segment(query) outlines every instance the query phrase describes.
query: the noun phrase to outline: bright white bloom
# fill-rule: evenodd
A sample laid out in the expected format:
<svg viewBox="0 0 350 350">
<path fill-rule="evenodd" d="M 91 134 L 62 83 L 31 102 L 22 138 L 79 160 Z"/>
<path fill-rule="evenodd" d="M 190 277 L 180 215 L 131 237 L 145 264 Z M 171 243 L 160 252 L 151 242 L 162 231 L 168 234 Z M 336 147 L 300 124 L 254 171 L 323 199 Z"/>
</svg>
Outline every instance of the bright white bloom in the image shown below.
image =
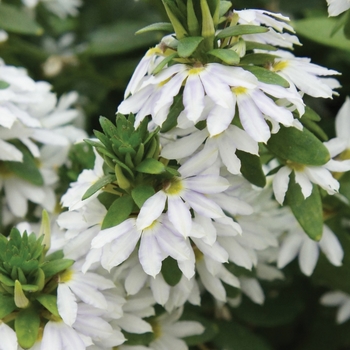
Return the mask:
<svg viewBox="0 0 350 350">
<path fill-rule="evenodd" d="M 178 321 L 182 313 L 183 309 L 179 307 L 179 309 L 169 314 L 165 313 L 155 319 L 152 324 L 154 333 L 156 339 L 149 344 L 149 348 L 153 350 L 188 350 L 188 347 L 184 341 L 180 338 L 203 333 L 204 328 L 199 322 L 193 321 Z"/>
<path fill-rule="evenodd" d="M 331 264 L 335 266 L 341 266 L 344 254 L 343 250 L 337 237 L 325 224 L 323 227 L 322 239 L 318 242 L 310 239 L 303 231 L 298 224 L 291 224 L 291 231 L 285 236 L 281 236 L 281 243 L 277 265 L 280 269 L 284 267 L 296 257 L 298 256 L 299 265 L 301 270 L 305 275 L 310 276 L 313 272 L 318 260 L 320 250 L 323 252 Z"/>
<path fill-rule="evenodd" d="M 0 44 L 6 41 L 7 41 L 8 37 L 8 33 L 5 31 L 0 29 Z"/>
<path fill-rule="evenodd" d="M 350 8 L 350 1 L 348 0 L 327 0 L 328 10 L 329 16 L 337 16 Z"/>
<path fill-rule="evenodd" d="M 139 259 L 144 271 L 148 274 L 154 277 L 160 272 L 163 260 L 169 255 L 179 262 L 189 260 L 191 256 L 191 249 L 188 242 L 186 242 L 182 235 L 175 230 L 163 214 L 159 219 L 153 221 L 149 226 L 142 229 L 139 228 L 135 218 L 129 218 L 118 225 L 101 231 L 92 241 L 92 249 L 88 255 L 84 268 L 97 261 L 101 261 L 102 266 L 109 271 L 113 266 L 117 266 L 126 260 L 134 250 L 140 238 L 140 245 L 138 252 Z M 189 279 L 194 275 L 194 269 L 190 270 L 178 266 Z"/>
<path fill-rule="evenodd" d="M 262 10 L 251 9 L 247 10 L 235 11 L 239 16 L 238 24 L 241 24 L 258 25 L 258 26 L 262 24 L 268 27 L 269 31 L 265 33 L 243 35 L 243 38 L 248 41 L 253 41 L 270 44 L 277 46 L 289 48 L 293 48 L 293 44 L 300 45 L 299 39 L 294 35 L 287 33 L 283 33 L 284 28 L 285 29 L 293 33 L 294 33 L 294 29 L 288 24 L 285 22 L 289 21 L 289 18 L 280 14 L 274 13 L 268 11 Z"/>
<path fill-rule="evenodd" d="M 339 182 L 333 177 L 331 172 L 344 172 L 350 170 L 350 160 L 342 161 L 331 160 L 322 166 L 309 166 L 301 164 L 298 164 L 288 161 L 285 166 L 278 170 L 273 179 L 273 188 L 276 199 L 281 205 L 283 202 L 288 188 L 289 180 L 289 176 L 293 170 L 294 171 L 296 183 L 300 185 L 302 193 L 305 199 L 312 194 L 313 183 L 317 184 L 331 195 L 337 193 L 339 189 Z M 333 158 L 345 149 L 346 145 L 344 141 L 338 138 L 333 139 L 324 143 L 328 150 L 332 159 Z"/>
<path fill-rule="evenodd" d="M 270 53 L 274 55 L 280 56 L 280 58 L 275 58 L 273 63 L 270 69 L 283 77 L 291 84 L 295 85 L 302 92 L 314 97 L 331 98 L 334 93 L 332 89 L 334 88 L 334 82 L 336 82 L 336 87 L 340 87 L 340 84 L 334 79 L 327 78 L 326 80 L 319 77 L 340 74 L 337 71 L 328 69 L 318 65 L 311 63 L 311 59 L 296 57 L 291 53 L 287 51 L 278 50 Z"/>
<path fill-rule="evenodd" d="M 77 317 L 78 305 L 76 300 L 81 300 L 85 303 L 100 309 L 107 309 L 107 301 L 101 291 L 115 287 L 114 283 L 102 276 L 92 272 L 90 272 L 83 274 L 80 270 L 81 263 L 77 262 L 71 267 L 59 275 L 57 294 L 57 304 L 60 315 L 66 324 L 72 326 Z"/>
<path fill-rule="evenodd" d="M 341 291 L 332 291 L 326 293 L 321 297 L 320 302 L 322 304 L 326 306 L 330 306 L 333 307 L 337 306 L 338 308 L 336 316 L 336 321 L 340 324 L 345 322 L 350 319 L 350 295 Z"/>
</svg>

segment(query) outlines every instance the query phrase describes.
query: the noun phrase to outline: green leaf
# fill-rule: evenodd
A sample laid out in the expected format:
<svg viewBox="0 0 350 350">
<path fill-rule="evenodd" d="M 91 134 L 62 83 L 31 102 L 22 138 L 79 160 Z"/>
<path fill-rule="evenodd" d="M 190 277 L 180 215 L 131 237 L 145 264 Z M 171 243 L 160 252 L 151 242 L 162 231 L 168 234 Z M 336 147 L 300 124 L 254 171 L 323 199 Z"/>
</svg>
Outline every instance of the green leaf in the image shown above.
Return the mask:
<svg viewBox="0 0 350 350">
<path fill-rule="evenodd" d="M 32 347 L 36 341 L 38 336 L 40 323 L 40 318 L 37 310 L 31 307 L 26 309 L 21 310 L 16 317 L 14 325 L 17 337 L 18 342 L 21 347 L 25 349 L 28 349 Z"/>
<path fill-rule="evenodd" d="M 133 346 L 142 345 L 148 344 L 154 340 L 155 340 L 155 334 L 151 332 L 144 333 L 140 334 L 133 333 L 129 333 L 125 331 L 122 331 L 126 339 L 127 339 L 125 343 L 124 344 L 129 346 Z"/>
<path fill-rule="evenodd" d="M 131 194 L 133 199 L 137 206 L 141 209 L 145 201 L 153 195 L 155 194 L 155 191 L 153 187 L 148 185 L 140 185 L 138 186 L 132 190 Z"/>
<path fill-rule="evenodd" d="M 11 85 L 6 82 L 1 80 L 0 81 L 0 89 L 5 89 Z"/>
<path fill-rule="evenodd" d="M 38 291 L 39 287 L 36 285 L 26 284 L 22 285 L 24 284 L 20 285 L 22 286 L 23 291 L 30 292 L 30 293 Z"/>
<path fill-rule="evenodd" d="M 4 318 L 6 316 L 16 309 L 16 307 L 13 296 L 6 296 L 2 294 L 0 294 L 0 319 Z"/>
<path fill-rule="evenodd" d="M 244 177 L 250 182 L 255 185 L 259 187 L 264 187 L 266 184 L 266 178 L 262 169 L 261 161 L 259 156 L 248 153 L 238 150 L 236 152 L 237 157 L 241 160 L 241 172 Z"/>
<path fill-rule="evenodd" d="M 174 101 L 171 107 L 166 120 L 163 124 L 161 130 L 162 133 L 168 132 L 170 130 L 175 127 L 176 127 L 177 123 L 177 119 L 179 115 L 183 110 L 184 108 L 182 94 L 177 94 L 179 95 L 175 96 Z"/>
<path fill-rule="evenodd" d="M 174 31 L 172 24 L 168 22 L 157 22 L 159 23 L 154 23 L 150 25 L 146 26 L 141 29 L 140 29 L 134 34 L 141 34 L 152 31 L 162 31 L 166 32 L 173 33 Z"/>
<path fill-rule="evenodd" d="M 0 274 L 0 282 L 7 286 L 12 287 L 16 284 L 15 283 L 12 279 L 7 276 L 3 274 Z"/>
<path fill-rule="evenodd" d="M 23 162 L 18 162 L 4 161 L 3 164 L 8 170 L 16 175 L 22 179 L 27 181 L 37 186 L 42 186 L 44 183 L 42 176 L 38 168 L 35 160 L 32 155 L 24 145 L 16 141 L 15 146 L 23 153 Z"/>
<path fill-rule="evenodd" d="M 157 160 L 153 158 L 148 158 L 144 160 L 136 167 L 136 169 L 137 171 L 142 173 L 153 174 L 160 174 L 164 172 L 165 171 L 165 167 L 164 164 Z"/>
<path fill-rule="evenodd" d="M 67 259 L 61 259 L 59 260 L 55 260 L 47 262 L 42 263 L 40 267 L 41 267 L 45 274 L 46 279 L 47 279 L 64 270 L 68 268 L 73 265 L 74 261 L 75 260 Z"/>
<path fill-rule="evenodd" d="M 344 24 L 344 34 L 346 38 L 350 40 L 350 10 L 347 11 L 345 26 Z"/>
<path fill-rule="evenodd" d="M 342 31 L 338 31 L 335 35 L 332 36 L 332 31 L 338 20 L 337 18 L 320 17 L 316 18 L 310 18 L 294 21 L 293 25 L 296 30 L 297 34 L 303 36 L 320 44 L 344 50 L 350 51 L 350 47 L 349 42 Z"/>
<path fill-rule="evenodd" d="M 43 29 L 39 25 L 30 15 L 30 13 L 16 6 L 0 3 L 0 28 L 12 32 L 20 34 L 33 35 L 39 35 L 43 34 Z"/>
<path fill-rule="evenodd" d="M 308 106 L 305 107 L 305 112 L 301 118 L 301 120 L 302 122 L 304 118 L 306 118 L 310 120 L 315 121 L 317 122 L 321 120 L 321 117 L 312 109 Z"/>
<path fill-rule="evenodd" d="M 224 0 L 220 1 L 220 5 L 219 16 L 220 17 L 224 16 L 229 10 L 232 6 L 232 5 L 231 1 L 222 1 Z"/>
<path fill-rule="evenodd" d="M 278 85 L 287 88 L 290 86 L 288 81 L 276 73 L 264 68 L 256 66 L 250 66 L 244 65 L 241 67 L 255 75 L 258 80 L 262 82 L 267 84 Z"/>
<path fill-rule="evenodd" d="M 255 49 L 265 50 L 270 51 L 276 51 L 277 49 L 276 47 L 271 45 L 259 43 L 260 42 L 246 41 L 245 42 L 246 46 L 246 50 L 249 51 Z"/>
<path fill-rule="evenodd" d="M 238 54 L 234 51 L 229 49 L 215 49 L 211 50 L 207 53 L 218 58 L 224 62 L 230 65 L 238 64 L 240 62 L 240 58 Z"/>
<path fill-rule="evenodd" d="M 176 52 L 168 56 L 164 59 L 156 66 L 152 72 L 153 76 L 154 75 L 158 73 L 169 63 L 175 58 L 178 57 L 178 53 Z"/>
<path fill-rule="evenodd" d="M 199 45 L 204 39 L 203 37 L 185 37 L 179 41 L 177 49 L 178 55 L 181 57 L 186 58 L 192 55 L 198 47 Z"/>
<path fill-rule="evenodd" d="M 177 261 L 171 257 L 170 256 L 163 260 L 162 265 L 161 272 L 164 278 L 168 285 L 173 286 L 177 285 L 181 279 L 182 275 L 182 273 L 178 266 Z"/>
<path fill-rule="evenodd" d="M 301 131 L 293 127 L 288 128 L 281 125 L 279 132 L 276 134 L 272 134 L 267 143 L 267 148 L 279 157 L 301 164 L 319 166 L 323 165 L 329 161 L 330 157 L 328 150 L 318 138 L 305 128 Z"/>
<path fill-rule="evenodd" d="M 99 190 L 105 186 L 115 181 L 116 181 L 116 177 L 113 173 L 113 175 L 107 175 L 103 177 L 98 180 L 90 187 L 88 189 L 84 194 L 82 198 L 82 200 L 84 200 L 90 197 L 94 194 Z"/>
<path fill-rule="evenodd" d="M 218 39 L 222 39 L 227 37 L 243 35 L 247 34 L 251 34 L 264 33 L 268 31 L 268 28 L 260 26 L 252 25 L 238 25 L 234 26 L 228 27 L 219 32 L 219 34 L 215 37 Z"/>
<path fill-rule="evenodd" d="M 303 125 L 309 130 L 320 138 L 321 140 L 326 141 L 328 140 L 328 137 L 324 130 L 317 124 L 312 120 L 311 119 L 303 118 L 304 116 L 303 114 L 303 116 L 300 120 Z"/>
<path fill-rule="evenodd" d="M 107 213 L 103 221 L 101 228 L 102 230 L 105 229 L 116 226 L 124 221 L 128 219 L 133 209 L 134 204 L 133 199 L 130 195 L 125 195 L 115 200 L 109 208 Z"/>
<path fill-rule="evenodd" d="M 36 300 L 41 304 L 56 317 L 60 317 L 57 306 L 57 296 L 48 294 L 43 294 L 36 297 Z"/>
<path fill-rule="evenodd" d="M 251 53 L 253 54 L 248 54 L 243 57 L 242 56 L 241 63 L 244 64 L 248 64 L 259 65 L 263 66 L 270 63 L 270 64 L 274 62 L 275 58 L 278 57 L 278 56 L 265 53 Z"/>
<path fill-rule="evenodd" d="M 323 230 L 323 218 L 322 203 L 320 194 L 317 186 L 313 184 L 313 189 L 311 195 L 305 199 L 302 193 L 299 185 L 295 181 L 295 176 L 293 172 L 290 176 L 290 180 L 288 188 L 286 195 L 286 202 L 290 207 L 295 217 L 308 236 L 313 240 L 319 241 L 321 239 Z"/>
</svg>

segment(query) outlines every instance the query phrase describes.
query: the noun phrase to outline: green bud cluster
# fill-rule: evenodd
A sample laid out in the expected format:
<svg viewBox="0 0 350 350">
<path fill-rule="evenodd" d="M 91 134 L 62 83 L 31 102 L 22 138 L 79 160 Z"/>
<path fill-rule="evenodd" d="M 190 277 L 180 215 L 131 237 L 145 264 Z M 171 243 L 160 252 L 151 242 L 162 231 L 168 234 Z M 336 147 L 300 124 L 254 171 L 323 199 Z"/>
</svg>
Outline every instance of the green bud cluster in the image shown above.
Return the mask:
<svg viewBox="0 0 350 350">
<path fill-rule="evenodd" d="M 94 131 L 95 136 L 98 138 L 99 142 L 91 140 L 84 140 L 90 145 L 92 145 L 104 160 L 106 175 L 101 178 L 92 185 L 83 195 L 82 199 L 88 198 L 101 189 L 110 196 L 108 200 L 108 212 L 101 228 L 114 226 L 123 221 L 132 213 L 137 213 L 145 201 L 162 187 L 163 183 L 175 177 L 180 175 L 176 169 L 168 164 L 168 160 L 160 157 L 159 128 L 151 132 L 148 131 L 148 120 L 144 119 L 141 123 L 138 128 L 134 128 L 135 118 L 132 113 L 127 117 L 121 114 L 117 114 L 115 125 L 105 117 L 100 117 L 100 122 L 103 132 Z"/>
<path fill-rule="evenodd" d="M 50 255 L 46 256 L 47 246 L 42 243 L 46 241 L 46 235 L 41 235 L 38 239 L 35 233 L 28 234 L 26 231 L 21 235 L 17 228 L 13 228 L 8 238 L 0 234 L 0 320 L 15 329 L 19 345 L 23 348 L 31 348 L 39 337 L 46 322 L 51 319 L 61 319 L 57 309 L 57 296 L 58 274 L 61 273 L 72 265 L 75 261 L 63 258 L 63 252 L 59 251 Z M 42 227 L 48 226 L 45 222 L 45 214 Z"/>
</svg>

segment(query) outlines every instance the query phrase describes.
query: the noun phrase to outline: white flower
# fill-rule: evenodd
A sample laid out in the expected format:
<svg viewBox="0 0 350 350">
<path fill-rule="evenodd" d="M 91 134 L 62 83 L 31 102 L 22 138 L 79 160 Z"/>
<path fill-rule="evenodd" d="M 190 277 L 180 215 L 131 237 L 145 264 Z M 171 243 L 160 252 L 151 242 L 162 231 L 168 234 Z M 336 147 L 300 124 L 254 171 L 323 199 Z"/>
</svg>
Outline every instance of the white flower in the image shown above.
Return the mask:
<svg viewBox="0 0 350 350">
<path fill-rule="evenodd" d="M 78 8 L 83 4 L 82 0 L 22 0 L 22 3 L 26 6 L 32 8 L 36 6 L 41 1 L 46 8 L 50 11 L 59 17 L 63 19 L 67 17 L 68 16 L 77 16 L 79 12 L 78 13 Z"/>
<path fill-rule="evenodd" d="M 269 31 L 265 33 L 243 35 L 243 38 L 248 41 L 253 41 L 270 44 L 282 47 L 293 48 L 293 44 L 300 45 L 299 39 L 294 35 L 287 33 L 283 33 L 283 30 L 286 29 L 294 34 L 294 29 L 290 25 L 285 22 L 290 20 L 289 18 L 280 14 L 270 12 L 263 10 L 249 9 L 247 10 L 235 11 L 239 16 L 238 24 L 262 25 L 262 24 L 268 27 Z"/>
<path fill-rule="evenodd" d="M 109 289 L 115 287 L 114 283 L 110 280 L 102 276 L 92 272 L 84 273 L 80 272 L 80 264 L 79 261 L 59 275 L 57 294 L 57 304 L 59 312 L 64 322 L 70 326 L 76 321 L 78 308 L 77 300 L 81 300 L 85 303 L 100 309 L 107 309 L 107 300 L 101 292 L 101 290 Z"/>
<path fill-rule="evenodd" d="M 111 268 L 120 264 L 128 258 L 135 248 L 141 237 L 138 253 L 139 259 L 144 271 L 148 274 L 154 277 L 160 272 L 163 260 L 169 255 L 179 262 L 190 259 L 191 249 L 181 234 L 176 231 L 163 214 L 159 219 L 155 220 L 147 227 L 140 229 L 137 224 L 135 218 L 129 218 L 117 226 L 102 230 L 92 241 L 92 249 L 87 257 L 85 268 L 93 262 L 101 260 L 101 264 L 105 269 L 110 270 Z M 190 271 L 182 268 L 184 274 L 189 278 L 193 277 L 194 271 Z"/>
<path fill-rule="evenodd" d="M 337 161 L 332 159 L 322 166 L 309 166 L 288 161 L 287 164 L 277 171 L 273 179 L 273 188 L 276 199 L 281 205 L 284 200 L 285 194 L 288 188 L 289 180 L 289 176 L 293 170 L 294 171 L 296 183 L 300 185 L 303 196 L 306 198 L 310 196 L 312 192 L 312 183 L 315 183 L 325 190 L 331 195 L 337 193 L 339 188 L 339 183 L 332 175 L 331 171 L 340 172 L 344 172 L 350 170 L 350 160 L 342 161 Z M 324 142 L 324 144 L 330 152 L 330 156 L 334 157 L 343 151 L 346 146 L 344 141 L 338 138 L 335 138 L 327 142 Z"/>
<path fill-rule="evenodd" d="M 153 328 L 154 334 L 156 339 L 149 344 L 149 348 L 153 350 L 188 350 L 186 343 L 180 338 L 203 333 L 204 328 L 199 322 L 193 321 L 178 321 L 182 313 L 183 309 L 179 307 L 179 309 L 169 314 L 165 313 L 158 317 L 153 321 Z"/>
<path fill-rule="evenodd" d="M 291 53 L 286 51 L 279 50 L 272 53 L 274 55 L 280 56 L 280 58 L 275 58 L 273 63 L 270 69 L 280 75 L 292 84 L 293 84 L 302 92 L 314 97 L 331 98 L 334 93 L 332 90 L 334 87 L 334 79 L 322 79 L 318 76 L 326 76 L 340 74 L 337 71 L 328 69 L 315 64 L 311 63 L 311 59 L 296 57 Z M 340 87 L 340 84 L 336 81 L 337 83 L 336 87 Z"/>
<path fill-rule="evenodd" d="M 350 319 L 350 295 L 341 291 L 333 291 L 331 292 L 326 293 L 320 298 L 320 303 L 326 306 L 330 306 L 334 307 L 337 306 L 338 308 L 336 316 L 336 321 L 340 324 L 345 322 Z"/>
<path fill-rule="evenodd" d="M 310 276 L 313 272 L 318 260 L 319 254 L 319 249 L 323 252 L 331 264 L 335 266 L 341 266 L 344 253 L 339 241 L 335 234 L 325 225 L 323 227 L 322 239 L 318 242 L 311 240 L 302 230 L 299 226 L 291 226 L 291 231 L 285 236 L 281 238 L 281 244 L 278 259 L 277 266 L 281 269 L 294 259 L 298 255 L 299 265 L 301 270 L 305 275 Z"/>
<path fill-rule="evenodd" d="M 329 16 L 337 16 L 350 8 L 350 1 L 348 0 L 327 0 L 328 10 Z"/>
</svg>

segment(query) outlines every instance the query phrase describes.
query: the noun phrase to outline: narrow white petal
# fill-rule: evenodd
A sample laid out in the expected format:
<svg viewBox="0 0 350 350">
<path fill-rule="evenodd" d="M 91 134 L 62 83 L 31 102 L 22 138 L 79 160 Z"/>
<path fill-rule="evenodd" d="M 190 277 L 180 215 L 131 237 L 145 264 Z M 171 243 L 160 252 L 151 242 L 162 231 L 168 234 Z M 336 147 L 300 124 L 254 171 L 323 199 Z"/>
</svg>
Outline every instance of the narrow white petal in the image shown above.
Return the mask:
<svg viewBox="0 0 350 350">
<path fill-rule="evenodd" d="M 303 242 L 303 237 L 299 234 L 295 234 L 291 233 L 283 240 L 280 249 L 278 256 L 277 264 L 278 268 L 282 268 L 284 267 L 296 257 L 300 249 L 301 245 Z"/>
<path fill-rule="evenodd" d="M 170 221 L 174 226 L 184 237 L 188 237 L 191 231 L 192 227 L 192 221 L 191 214 L 188 207 L 187 207 L 180 197 L 170 196 L 168 198 L 168 210 L 167 214 Z"/>
<path fill-rule="evenodd" d="M 140 291 L 141 289 L 145 284 L 148 277 L 144 272 L 141 265 L 139 264 L 138 264 L 131 269 L 130 269 L 129 273 L 126 278 L 125 281 L 125 286 L 126 292 L 130 295 L 134 295 Z"/>
<path fill-rule="evenodd" d="M 0 321 L 0 340 L 1 338 L 0 346 L 0 350 L 17 350 L 18 348 L 17 337 L 15 331 L 6 324 L 4 322 Z"/>
<path fill-rule="evenodd" d="M 337 323 L 343 323 L 349 319 L 350 317 L 350 300 L 349 300 L 341 306 L 338 311 L 336 317 Z"/>
<path fill-rule="evenodd" d="M 147 274 L 154 277 L 160 272 L 163 258 L 163 255 L 161 251 L 155 236 L 152 234 L 148 234 L 144 232 L 142 235 L 139 250 L 139 259 L 143 269 Z"/>
<path fill-rule="evenodd" d="M 212 245 L 205 244 L 202 240 L 194 238 L 191 238 L 199 249 L 201 251 L 207 256 L 214 260 L 219 262 L 222 263 L 228 262 L 228 256 L 229 258 L 227 251 L 217 242 L 216 242 Z"/>
<path fill-rule="evenodd" d="M 13 145 L 7 142 L 0 139 L 0 160 L 5 161 L 9 161 L 22 162 L 23 160 L 23 154 Z"/>
<path fill-rule="evenodd" d="M 312 182 L 316 183 L 317 184 L 325 190 L 327 191 L 327 193 L 331 195 L 337 193 L 339 189 L 339 182 L 335 179 L 333 177 L 331 173 L 327 169 L 320 167 L 316 167 L 308 166 L 310 167 L 305 167 L 305 171 Z"/>
<path fill-rule="evenodd" d="M 222 192 L 226 190 L 230 185 L 227 179 L 220 176 L 212 175 L 200 175 L 196 176 L 190 177 L 183 181 L 185 188 L 201 193 L 209 194 Z"/>
<path fill-rule="evenodd" d="M 285 193 L 287 192 L 289 181 L 289 176 L 292 170 L 292 169 L 286 166 L 285 166 L 278 170 L 273 179 L 273 189 L 276 200 L 282 205 L 284 201 Z"/>
<path fill-rule="evenodd" d="M 263 304 L 265 298 L 264 293 L 259 283 L 256 279 L 252 278 L 241 278 L 240 280 L 241 284 L 241 288 L 244 294 L 245 294 L 254 302 L 258 304 Z"/>
<path fill-rule="evenodd" d="M 317 262 L 319 254 L 319 250 L 317 242 L 313 241 L 307 237 L 304 241 L 301 247 L 299 255 L 299 265 L 301 270 L 305 275 L 309 276 L 312 274 Z"/>
<path fill-rule="evenodd" d="M 296 183 L 297 183 L 300 185 L 302 193 L 305 199 L 311 195 L 313 186 L 308 177 L 304 172 L 294 170 L 295 178 Z"/>
<path fill-rule="evenodd" d="M 172 335 L 176 337 L 181 338 L 189 336 L 201 334 L 204 332 L 205 328 L 199 322 L 193 321 L 179 321 L 174 324 L 172 324 L 169 330 L 170 330 Z"/>
<path fill-rule="evenodd" d="M 319 241 L 319 245 L 321 249 L 331 263 L 336 266 L 341 266 L 344 255 L 344 252 L 340 243 L 338 239 L 334 233 L 325 225 L 324 224 L 323 231 L 323 232 L 321 240 Z"/>
<path fill-rule="evenodd" d="M 344 138 L 342 139 L 348 140 L 348 145 L 349 143 L 349 135 L 348 131 L 350 130 L 350 97 L 346 97 L 344 104 L 342 106 L 338 112 L 338 113 L 335 120 L 335 125 L 336 133 L 337 137 Z"/>
<path fill-rule="evenodd" d="M 136 220 L 136 225 L 139 230 L 142 230 L 151 225 L 155 220 L 159 218 L 164 209 L 167 196 L 163 191 L 158 191 L 156 194 L 149 198 L 144 202 Z"/>
<path fill-rule="evenodd" d="M 197 122 L 204 108 L 204 89 L 201 82 L 200 77 L 196 74 L 190 74 L 187 79 L 184 90 L 183 97 L 183 102 L 187 118 L 195 123 Z"/>
<path fill-rule="evenodd" d="M 78 308 L 75 296 L 68 286 L 64 283 L 59 283 L 57 290 L 57 305 L 59 313 L 63 320 L 67 325 L 72 326 L 76 319 L 77 315 Z"/>
<path fill-rule="evenodd" d="M 165 281 L 162 274 L 160 272 L 154 279 L 150 279 L 150 286 L 154 297 L 156 302 L 164 307 L 165 303 L 169 300 L 170 291 L 170 287 Z"/>
<path fill-rule="evenodd" d="M 131 333 L 140 334 L 148 332 L 152 332 L 152 328 L 150 324 L 149 323 L 134 315 L 125 313 L 118 321 L 118 325 L 124 330 Z"/>
</svg>

